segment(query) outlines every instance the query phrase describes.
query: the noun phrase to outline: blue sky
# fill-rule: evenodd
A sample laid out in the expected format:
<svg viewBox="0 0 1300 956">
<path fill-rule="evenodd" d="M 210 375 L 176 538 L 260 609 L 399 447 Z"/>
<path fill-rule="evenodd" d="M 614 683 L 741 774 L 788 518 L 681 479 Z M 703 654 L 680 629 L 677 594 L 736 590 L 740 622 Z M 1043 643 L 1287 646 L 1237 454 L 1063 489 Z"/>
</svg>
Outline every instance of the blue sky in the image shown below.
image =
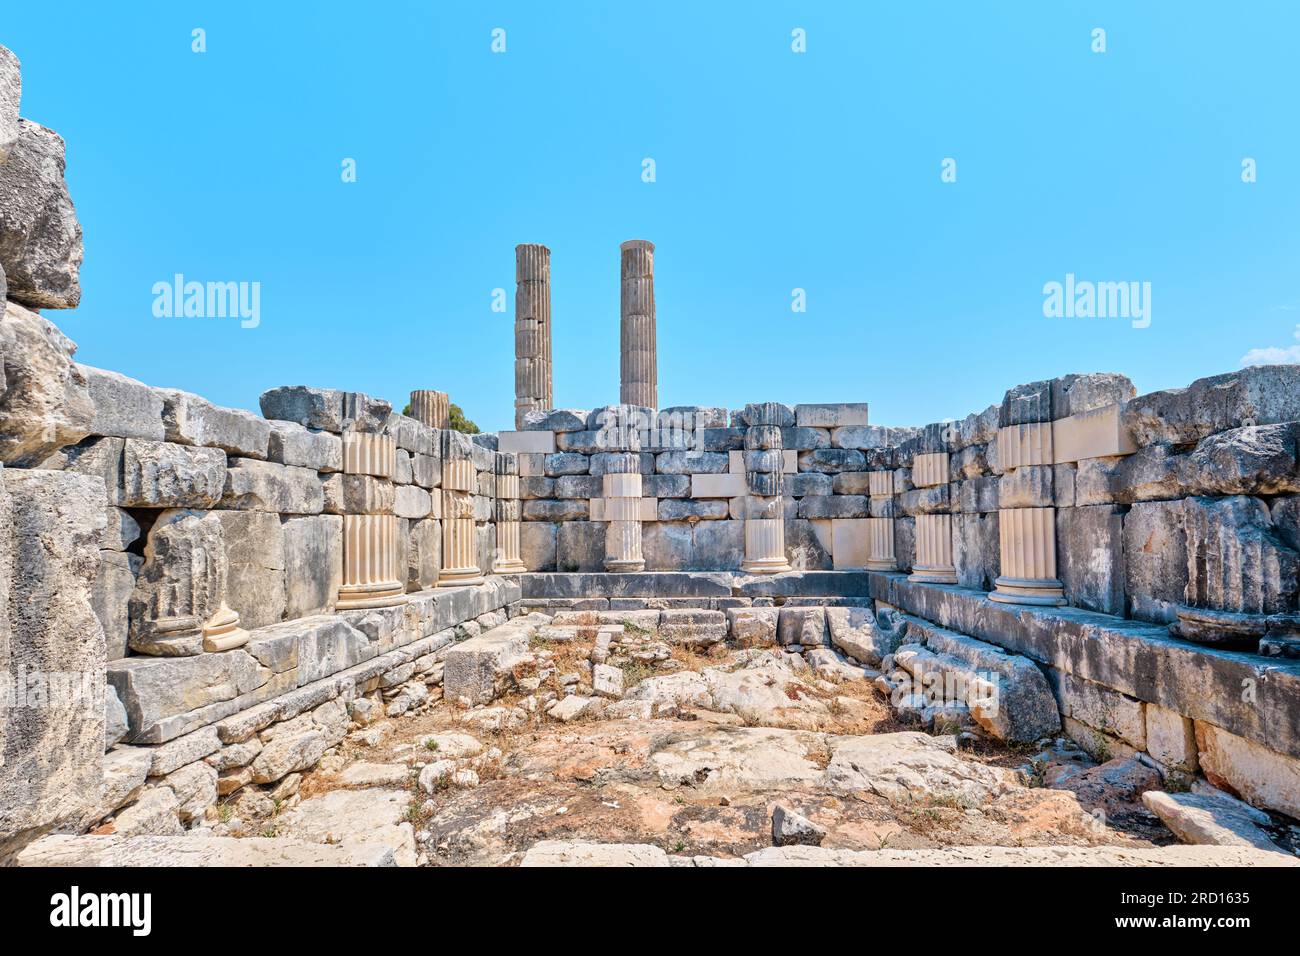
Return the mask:
<svg viewBox="0 0 1300 956">
<path fill-rule="evenodd" d="M 405 2 L 7 4 L 0 37 L 24 62 L 23 115 L 58 130 L 68 142 L 68 180 L 87 237 L 81 307 L 49 316 L 80 344 L 80 360 L 249 409 L 268 386 L 302 383 L 362 390 L 402 403 L 411 388 L 443 388 L 485 429 L 512 427 L 514 244 L 529 241 L 551 246 L 556 405 L 589 407 L 618 400 L 618 243 L 633 237 L 656 242 L 660 404 L 740 405 L 748 401 L 868 401 L 878 424 L 917 424 L 983 410 L 1013 384 L 1075 371 L 1122 370 L 1145 392 L 1236 368 L 1251 349 L 1295 347 L 1300 311 L 1300 133 L 1295 102 L 1300 5 L 1285 3 L 819 3 Z M 1043 286 L 1070 273 L 1087 280 L 1151 282 L 1151 326 L 1136 330 L 1127 319 L 1044 318 Z M 154 317 L 152 287 L 179 272 L 191 280 L 261 282 L 261 325 L 244 330 L 236 319 Z M 1258 182 L 1241 182 L 1242 158 L 1256 159 Z M 206 30 L 207 53 L 191 52 L 192 29 Z M 792 29 L 806 30 L 807 53 L 791 52 Z M 940 182 L 943 159 L 956 159 L 957 182 Z M 791 312 L 792 289 L 806 289 L 807 312 Z M 357 160 L 357 182 L 341 182 L 343 159 Z M 491 311 L 494 288 L 507 289 L 507 312 Z M 1095 27 L 1106 29 L 1106 53 L 1091 52 Z M 506 30 L 506 53 L 490 51 L 496 27 Z M 656 160 L 656 182 L 641 181 L 645 157 Z"/>
</svg>

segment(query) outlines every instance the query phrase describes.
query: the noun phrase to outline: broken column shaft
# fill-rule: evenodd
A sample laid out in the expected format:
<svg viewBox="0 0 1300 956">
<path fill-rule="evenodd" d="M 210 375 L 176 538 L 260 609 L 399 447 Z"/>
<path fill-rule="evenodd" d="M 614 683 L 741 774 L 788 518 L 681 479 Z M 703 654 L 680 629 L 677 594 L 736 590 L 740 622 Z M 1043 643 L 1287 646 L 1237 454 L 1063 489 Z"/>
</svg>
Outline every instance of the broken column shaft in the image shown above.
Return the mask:
<svg viewBox="0 0 1300 956">
<path fill-rule="evenodd" d="M 656 321 L 653 270 L 654 244 L 645 240 L 630 240 L 621 244 L 621 378 L 620 401 L 625 404 L 657 409 L 657 368 Z"/>
<path fill-rule="evenodd" d="M 550 253 L 548 247 L 538 244 L 519 244 L 516 248 L 515 371 L 515 426 L 522 430 L 525 415 L 531 410 L 550 410 L 553 406 L 552 359 L 551 350 Z"/>
</svg>

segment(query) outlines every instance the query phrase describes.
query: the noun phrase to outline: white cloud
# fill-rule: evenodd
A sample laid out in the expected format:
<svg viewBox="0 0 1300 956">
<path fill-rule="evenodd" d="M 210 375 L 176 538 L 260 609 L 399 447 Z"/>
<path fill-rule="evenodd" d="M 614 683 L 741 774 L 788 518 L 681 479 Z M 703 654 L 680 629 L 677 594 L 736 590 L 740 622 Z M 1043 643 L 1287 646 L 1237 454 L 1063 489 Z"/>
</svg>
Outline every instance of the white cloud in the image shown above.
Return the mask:
<svg viewBox="0 0 1300 956">
<path fill-rule="evenodd" d="M 1283 348 L 1279 347 L 1268 347 L 1251 349 L 1238 361 L 1242 367 L 1250 366 L 1284 364 L 1300 364 L 1300 345 Z M 1300 325 L 1297 325 L 1293 334 L 1296 339 L 1300 340 Z"/>
</svg>

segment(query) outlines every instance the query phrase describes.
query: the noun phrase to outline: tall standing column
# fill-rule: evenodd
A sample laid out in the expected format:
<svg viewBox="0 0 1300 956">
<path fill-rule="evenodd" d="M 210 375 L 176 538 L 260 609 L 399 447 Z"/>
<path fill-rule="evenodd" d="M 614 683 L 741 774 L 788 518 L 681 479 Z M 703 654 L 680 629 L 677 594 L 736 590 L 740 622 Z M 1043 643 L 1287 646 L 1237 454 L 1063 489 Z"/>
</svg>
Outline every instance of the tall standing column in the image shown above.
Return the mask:
<svg viewBox="0 0 1300 956">
<path fill-rule="evenodd" d="M 552 355 L 551 350 L 550 252 L 546 246 L 538 244 L 519 244 L 516 249 L 515 392 L 515 429 L 522 429 L 527 411 L 548 410 L 553 407 Z"/>
<path fill-rule="evenodd" d="M 784 526 L 782 423 L 793 422 L 792 410 L 775 402 L 747 405 L 743 413 L 747 426 L 743 454 L 748 495 L 745 500 L 745 558 L 741 569 L 748 573 L 767 574 L 786 572 L 792 570 L 785 553 Z"/>
<path fill-rule="evenodd" d="M 450 428 L 449 415 L 449 398 L 447 393 L 433 390 L 414 390 L 410 394 L 411 417 L 432 428 L 445 429 Z"/>
<path fill-rule="evenodd" d="M 343 435 L 343 473 L 341 477 L 346 512 L 343 516 L 343 577 L 337 601 L 338 610 L 385 607 L 406 602 L 404 570 L 398 571 L 402 565 L 397 516 L 393 513 L 394 489 L 391 479 L 396 466 L 396 447 L 393 437 L 381 434 L 352 432 Z"/>
<path fill-rule="evenodd" d="M 624 404 L 658 409 L 656 321 L 653 274 L 654 244 L 645 240 L 630 240 L 621 244 L 621 378 L 620 401 Z"/>
<path fill-rule="evenodd" d="M 510 574 L 521 573 L 527 570 L 521 558 L 520 493 L 517 457 L 515 453 L 499 452 L 495 454 L 495 513 L 497 548 L 492 571 L 498 574 Z"/>
<path fill-rule="evenodd" d="M 1000 573 L 989 599 L 1004 603 L 1051 606 L 1064 604 L 1063 586 L 1057 575 L 1054 493 L 1052 425 L 1049 412 L 1044 409 L 1041 414 L 1046 420 L 1002 425 L 998 437 L 998 460 L 1002 475 L 999 481 L 999 521 Z M 1040 404 L 1046 405 L 1049 400 L 1045 395 Z"/>
<path fill-rule="evenodd" d="M 894 547 L 893 490 L 893 472 L 886 470 L 868 472 L 869 509 L 871 515 L 868 519 L 868 557 L 865 565 L 869 570 L 891 571 L 896 569 L 896 557 Z"/>
<path fill-rule="evenodd" d="M 472 444 L 467 435 L 451 430 L 445 430 L 441 433 L 443 505 L 443 565 L 438 582 L 439 587 L 481 584 L 484 580 L 476 558 L 475 497 L 477 481 L 472 455 Z"/>
<path fill-rule="evenodd" d="M 945 452 L 917 453 L 913 465 L 913 484 L 920 493 L 912 492 L 922 510 L 915 516 L 915 560 L 909 581 L 950 584 L 957 583 L 957 578 L 953 558 L 951 517 L 948 500 L 949 454 Z M 933 495 L 934 502 L 921 502 L 929 495 Z"/>
</svg>

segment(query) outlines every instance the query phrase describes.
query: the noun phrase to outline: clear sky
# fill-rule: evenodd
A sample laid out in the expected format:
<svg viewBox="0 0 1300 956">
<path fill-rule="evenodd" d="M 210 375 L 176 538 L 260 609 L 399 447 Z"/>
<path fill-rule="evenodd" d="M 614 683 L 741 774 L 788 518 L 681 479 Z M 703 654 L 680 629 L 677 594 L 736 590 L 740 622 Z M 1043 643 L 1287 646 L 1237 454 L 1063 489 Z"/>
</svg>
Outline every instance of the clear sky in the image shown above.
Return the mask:
<svg viewBox="0 0 1300 956">
<path fill-rule="evenodd" d="M 8 3 L 0 37 L 24 62 L 23 115 L 58 130 L 68 142 L 68 181 L 87 237 L 81 308 L 47 314 L 80 344 L 80 360 L 254 410 L 262 389 L 297 383 L 362 390 L 403 404 L 411 388 L 441 388 L 486 430 L 512 427 L 514 244 L 539 241 L 551 247 L 556 405 L 582 408 L 618 401 L 619 242 L 638 237 L 656 242 L 660 404 L 740 405 L 749 401 L 868 401 L 878 424 L 920 424 L 984 409 L 1013 384 L 1075 371 L 1122 370 L 1145 392 L 1236 368 L 1253 348 L 1300 360 L 1300 128 L 1299 3 L 807 2 L 268 2 Z M 260 325 L 245 330 L 235 318 L 156 318 L 152 288 L 179 273 L 194 281 L 261 282 Z M 1081 280 L 1151 283 L 1150 326 L 1136 329 L 1127 318 L 1045 318 L 1044 284 Z M 206 30 L 206 53 L 192 53 L 193 29 Z M 791 311 L 793 289 L 806 290 L 806 312 Z M 1244 158 L 1255 160 L 1257 182 L 1242 182 Z M 505 29 L 505 53 L 492 52 L 493 29 Z M 792 51 L 794 29 L 806 30 L 806 53 Z M 944 159 L 956 160 L 956 182 L 942 182 Z M 506 311 L 493 311 L 493 289 L 506 289 Z M 342 182 L 346 158 L 356 160 L 356 182 Z M 643 159 L 655 160 L 655 182 L 643 182 Z M 1095 28 L 1105 29 L 1105 53 L 1093 52 Z"/>
</svg>

